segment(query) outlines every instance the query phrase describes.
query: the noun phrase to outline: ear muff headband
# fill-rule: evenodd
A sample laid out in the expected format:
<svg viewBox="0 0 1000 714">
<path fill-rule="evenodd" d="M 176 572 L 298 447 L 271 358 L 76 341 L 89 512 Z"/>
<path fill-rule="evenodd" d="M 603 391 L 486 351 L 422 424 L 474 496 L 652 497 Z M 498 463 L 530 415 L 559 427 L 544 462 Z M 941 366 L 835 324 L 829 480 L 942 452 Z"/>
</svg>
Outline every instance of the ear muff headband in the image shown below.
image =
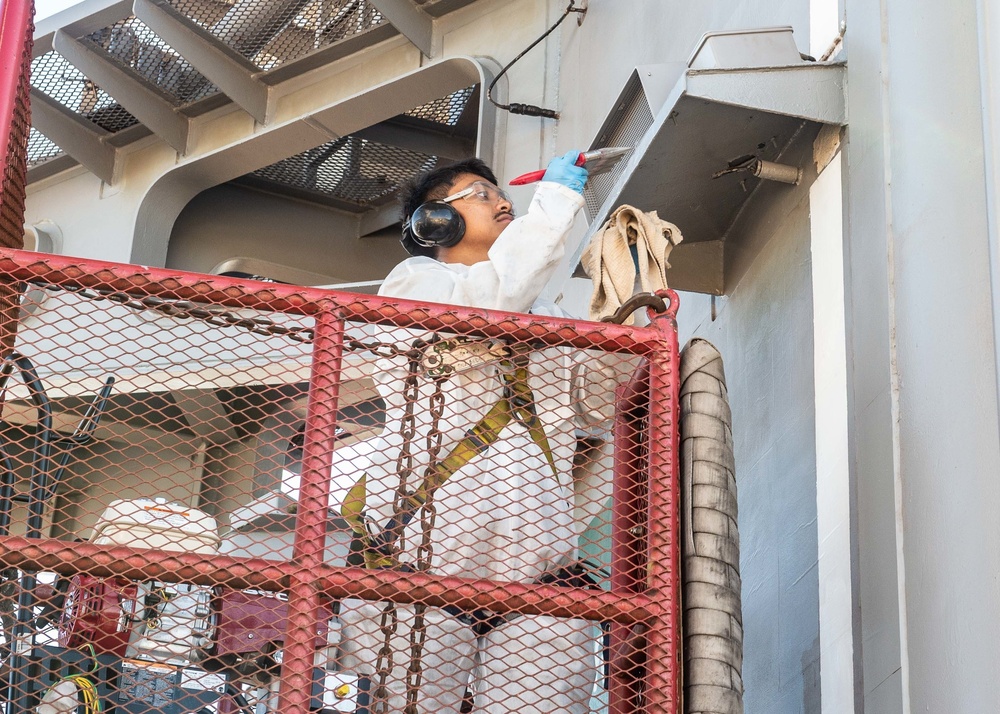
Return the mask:
<svg viewBox="0 0 1000 714">
<path fill-rule="evenodd" d="M 443 201 L 428 201 L 418 207 L 404 225 L 404 233 L 408 232 L 416 244 L 426 248 L 455 246 L 465 234 L 465 223 L 463 218 L 453 206 Z"/>
</svg>

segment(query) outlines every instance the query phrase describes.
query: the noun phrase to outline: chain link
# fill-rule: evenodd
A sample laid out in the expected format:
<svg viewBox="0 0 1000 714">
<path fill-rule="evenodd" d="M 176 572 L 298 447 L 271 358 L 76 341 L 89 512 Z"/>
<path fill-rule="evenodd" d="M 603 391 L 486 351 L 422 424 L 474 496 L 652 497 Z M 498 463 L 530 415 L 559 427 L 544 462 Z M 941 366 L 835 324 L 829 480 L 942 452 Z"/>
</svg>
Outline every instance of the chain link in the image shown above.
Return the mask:
<svg viewBox="0 0 1000 714">
<path fill-rule="evenodd" d="M 254 334 L 266 336 L 282 336 L 298 342 L 311 343 L 314 336 L 314 329 L 306 327 L 284 327 L 263 316 L 248 317 L 186 300 L 169 300 L 155 296 L 138 297 L 118 291 L 107 291 L 45 283 L 32 283 L 38 287 L 51 292 L 63 291 L 72 293 L 91 301 L 111 301 L 138 312 L 151 310 L 176 319 L 195 319 L 217 327 L 235 327 L 245 329 Z M 394 343 L 345 339 L 344 350 L 350 352 L 368 352 L 376 357 L 389 358 L 404 356 L 412 359 L 415 354 L 420 357 L 413 347 L 402 347 Z"/>
<path fill-rule="evenodd" d="M 419 384 L 418 377 L 420 364 L 418 358 L 410 358 L 408 362 L 408 370 L 404 385 L 404 411 L 400 426 L 401 447 L 396 463 L 396 472 L 399 478 L 394 496 L 394 513 L 403 513 L 409 510 L 410 484 L 414 471 L 413 441 L 416 435 L 416 408 L 419 397 Z M 403 522 L 401 518 L 396 525 L 397 532 L 386 534 L 394 544 L 398 542 L 397 553 L 406 551 L 406 536 Z"/>
<path fill-rule="evenodd" d="M 419 374 L 421 350 L 416 346 L 407 352 L 408 360 L 407 376 L 404 382 L 404 410 L 399 432 L 402 443 L 396 464 L 396 472 L 399 477 L 394 499 L 394 512 L 402 512 L 402 508 L 408 507 L 409 484 L 414 471 L 413 440 L 416 434 L 416 407 L 419 397 Z M 376 667 L 378 682 L 375 695 L 376 711 L 388 711 L 388 700 L 387 680 L 393 668 L 392 639 L 398 627 L 398 613 L 395 603 L 389 602 L 383 611 L 380 627 L 383 637 L 383 643 L 377 658 Z M 392 540 L 396 553 L 406 552 L 405 530 L 400 523 L 400 532 L 395 534 Z M 419 662 L 411 650 L 411 660 L 407 670 L 407 711 L 411 699 L 410 686 L 410 673 L 415 666 L 419 670 Z M 422 622 L 423 610 L 416 614 Z M 416 692 L 412 696 L 414 708 L 416 701 Z M 411 648 L 413 642 L 411 629 Z"/>
<path fill-rule="evenodd" d="M 425 473 L 428 477 L 437 468 L 441 446 L 443 441 L 443 432 L 440 427 L 441 420 L 443 416 L 445 403 L 443 388 L 445 379 L 436 379 L 435 384 L 435 389 L 430 398 L 429 411 L 431 418 L 431 424 L 426 436 L 426 446 L 428 454 L 428 462 Z M 417 570 L 424 571 L 430 569 L 433 555 L 433 550 L 431 540 L 431 532 L 434 526 L 434 519 L 436 514 L 434 502 L 434 490 L 430 488 L 423 508 L 421 521 L 422 527 L 422 539 L 417 551 Z"/>
<path fill-rule="evenodd" d="M 383 636 L 384 640 L 376 659 L 376 671 L 378 675 L 378 682 L 372 697 L 372 714 L 389 714 L 389 695 L 387 685 L 388 676 L 394 666 L 392 646 L 392 639 L 398 629 L 398 614 L 395 603 L 390 601 L 386 603 L 382 612 L 379 626 Z"/>
<path fill-rule="evenodd" d="M 414 623 L 410 633 L 410 664 L 408 668 L 406 685 L 407 699 L 405 714 L 418 714 L 417 702 L 422 679 L 422 669 L 421 665 L 422 653 L 426 640 L 426 624 L 425 615 L 427 607 L 424 603 L 418 603 L 415 607 Z M 430 398 L 429 410 L 431 417 L 431 424 L 426 437 L 428 460 L 425 474 L 429 475 L 437 466 L 443 439 L 443 433 L 440 426 L 444 411 L 445 402 L 443 388 L 446 379 L 435 379 L 435 389 Z M 431 490 L 421 511 L 421 541 L 417 550 L 417 571 L 426 571 L 431 568 L 433 555 L 432 535 L 436 517 L 436 508 L 434 502 L 434 492 Z"/>
<path fill-rule="evenodd" d="M 247 318 L 228 311 L 208 308 L 204 305 L 185 300 L 169 300 L 155 296 L 147 296 L 139 297 L 119 291 L 108 291 L 43 283 L 37 285 L 47 291 L 66 291 L 92 301 L 108 300 L 138 312 L 151 310 L 176 319 L 196 319 L 218 327 L 237 327 L 245 329 L 252 333 L 268 336 L 284 336 L 296 341 L 308 343 L 314 338 L 312 328 L 288 327 L 278 325 L 268 318 L 262 317 Z"/>
</svg>

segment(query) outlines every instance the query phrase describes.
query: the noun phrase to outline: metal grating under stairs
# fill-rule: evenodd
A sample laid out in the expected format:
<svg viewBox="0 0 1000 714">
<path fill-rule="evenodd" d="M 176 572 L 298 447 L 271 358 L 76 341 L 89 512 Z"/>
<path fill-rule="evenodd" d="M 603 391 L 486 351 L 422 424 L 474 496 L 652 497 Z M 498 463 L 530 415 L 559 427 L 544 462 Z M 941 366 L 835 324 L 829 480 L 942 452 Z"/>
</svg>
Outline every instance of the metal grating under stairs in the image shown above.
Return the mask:
<svg viewBox="0 0 1000 714">
<path fill-rule="evenodd" d="M 439 162 L 439 157 L 423 152 L 388 145 L 356 136 L 347 136 L 289 157 L 241 177 L 240 182 L 275 191 L 320 201 L 346 210 L 365 211 L 369 206 L 386 204 L 393 198 L 403 183 L 419 173 L 432 169 Z M 471 99 L 475 94 L 476 87 L 470 87 L 419 106 L 403 116 L 425 123 L 437 125 L 443 131 L 457 126 Z"/>
<path fill-rule="evenodd" d="M 245 88 L 253 84 L 272 86 L 394 36 L 398 31 L 370 0 L 148 0 L 143 13 L 129 1 L 36 36 L 36 52 L 31 69 L 32 89 L 59 108 L 33 129 L 29 142 L 29 181 L 39 180 L 81 161 L 105 180 L 111 180 L 119 150 L 154 131 L 181 153 L 185 152 L 187 131 L 183 122 L 239 97 L 246 102 Z M 410 129 L 436 131 L 439 126 L 456 128 L 472 90 L 428 104 L 401 117 L 411 122 Z M 204 72 L 221 82 L 218 66 L 196 53 L 202 51 L 239 54 L 246 63 L 240 85 L 221 89 Z M 443 16 L 477 0 L 413 0 L 427 18 Z M 396 148 L 391 159 L 373 162 L 402 167 L 422 166 L 426 158 L 418 145 L 415 153 Z M 353 142 L 352 152 L 371 157 L 382 137 L 369 137 L 363 142 Z M 344 193 L 356 199 L 378 196 L 377 183 L 368 183 L 365 188 Z M 186 26 L 170 43 L 156 33 Z M 266 122 L 266 112 L 240 104 L 259 121 Z M 384 170 L 377 174 L 393 184 L 398 171 Z M 467 137 L 469 126 L 454 129 L 448 136 Z M 199 32 L 203 35 L 189 48 L 185 42 Z M 92 129 L 80 139 L 80 126 Z M 54 47 L 69 51 L 64 58 Z M 52 137 L 39 133 L 44 128 Z"/>
<path fill-rule="evenodd" d="M 155 86 L 176 106 L 184 106 L 218 93 L 219 89 L 153 32 L 135 16 L 130 16 L 83 38 L 84 42 L 103 51 L 117 63 Z"/>
<path fill-rule="evenodd" d="M 59 54 L 53 50 L 33 59 L 31 66 L 31 85 L 71 111 L 111 133 L 115 133 L 138 124 L 138 120 L 120 105 L 113 98 Z"/>
<path fill-rule="evenodd" d="M 401 184 L 411 177 L 434 166 L 436 159 L 432 156 L 380 144 L 357 137 L 348 136 L 285 159 L 253 172 L 251 176 L 281 187 L 329 198 L 337 203 L 362 209 L 395 194 Z"/>
<path fill-rule="evenodd" d="M 27 150 L 27 166 L 30 168 L 41 164 L 53 158 L 63 155 L 63 150 L 33 127 L 30 131 Z"/>
<path fill-rule="evenodd" d="M 472 86 L 436 100 L 429 102 L 406 113 L 407 116 L 451 127 L 455 127 L 472 98 L 476 88 Z"/>
<path fill-rule="evenodd" d="M 222 42 L 264 70 L 268 70 L 354 35 L 361 34 L 386 22 L 380 13 L 365 0 L 286 0 L 282 2 L 264 2 L 259 0 L 171 0 L 171 6 L 204 27 Z"/>
</svg>

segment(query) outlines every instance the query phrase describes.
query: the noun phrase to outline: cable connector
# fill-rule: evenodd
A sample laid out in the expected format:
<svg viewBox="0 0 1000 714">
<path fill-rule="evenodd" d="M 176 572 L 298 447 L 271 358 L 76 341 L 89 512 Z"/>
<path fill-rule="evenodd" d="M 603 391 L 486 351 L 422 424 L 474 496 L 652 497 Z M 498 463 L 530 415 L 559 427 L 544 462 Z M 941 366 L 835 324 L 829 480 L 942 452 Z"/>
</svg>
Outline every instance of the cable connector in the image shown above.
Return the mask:
<svg viewBox="0 0 1000 714">
<path fill-rule="evenodd" d="M 535 105 L 516 103 L 510 103 L 507 110 L 512 114 L 555 119 L 559 119 L 559 114 L 557 111 L 540 107 Z"/>
<path fill-rule="evenodd" d="M 493 79 L 487 90 L 487 98 L 494 106 L 514 114 L 554 119 L 558 119 L 560 115 L 557 111 L 536 106 L 517 103 L 503 104 L 496 101 L 492 96 L 493 89 L 497 83 L 515 63 L 550 34 L 572 13 L 580 13 L 578 17 L 578 24 L 582 24 L 582 20 L 586 13 L 586 2 L 583 3 L 583 7 L 576 7 L 576 0 L 570 0 L 567 8 L 556 22 L 544 33 L 533 42 L 505 66 L 501 70 Z"/>
</svg>

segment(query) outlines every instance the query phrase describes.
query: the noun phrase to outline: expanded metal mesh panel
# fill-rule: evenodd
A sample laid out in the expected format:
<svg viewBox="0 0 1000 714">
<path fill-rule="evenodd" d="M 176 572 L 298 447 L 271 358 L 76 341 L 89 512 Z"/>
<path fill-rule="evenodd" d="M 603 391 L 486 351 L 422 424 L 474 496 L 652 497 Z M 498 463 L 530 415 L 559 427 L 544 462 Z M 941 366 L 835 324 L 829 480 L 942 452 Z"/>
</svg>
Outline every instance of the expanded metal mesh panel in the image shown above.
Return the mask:
<svg viewBox="0 0 1000 714">
<path fill-rule="evenodd" d="M 386 21 L 375 8 L 364 0 L 283 0 L 276 2 L 264 0 L 171 0 L 173 7 L 205 27 L 234 50 L 264 69 L 270 69 L 347 38 L 367 31 L 382 24 Z"/>
<path fill-rule="evenodd" d="M 119 64 L 131 70 L 157 87 L 178 106 L 188 104 L 216 93 L 220 90 L 139 20 L 131 16 L 86 37 L 85 41 L 101 49 Z"/>
<path fill-rule="evenodd" d="M 0 607 L 12 712 L 35 712 L 42 702 L 74 711 L 157 714 L 277 712 L 678 712 L 678 576 L 676 484 L 677 350 L 672 314 L 641 328 L 476 310 L 6 251 L 0 254 L 0 279 L 33 284 L 17 335 L 17 355 L 4 362 L 0 451 Z"/>
<path fill-rule="evenodd" d="M 61 148 L 38 131 L 33 128 L 30 131 L 27 148 L 27 164 L 29 167 L 37 165 L 64 153 Z"/>
<path fill-rule="evenodd" d="M 434 168 L 439 159 L 431 155 L 382 144 L 350 135 L 280 161 L 251 173 L 250 176 L 282 186 L 313 193 L 362 207 L 383 200 L 397 192 L 401 184 L 420 173 Z M 417 107 L 404 115 L 444 126 L 455 126 L 465 110 L 477 87 L 472 86 Z"/>
<path fill-rule="evenodd" d="M 54 50 L 36 57 L 31 64 L 31 85 L 67 108 L 111 133 L 115 133 L 139 123 L 137 119 L 128 112 L 110 96 Z"/>
<path fill-rule="evenodd" d="M 406 113 L 406 115 L 449 126 L 455 126 L 466 107 L 476 87 L 475 85 L 425 104 Z"/>
<path fill-rule="evenodd" d="M 594 147 L 637 147 L 647 130 L 652 126 L 654 117 L 641 83 L 634 75 L 626 87 L 616 108 L 614 120 L 604 130 L 595 142 Z M 591 177 L 584 193 L 586 211 L 589 219 L 593 220 L 613 189 L 626 166 L 627 161 L 620 161 L 608 171 Z"/>
<path fill-rule="evenodd" d="M 253 172 L 251 176 L 284 186 L 310 191 L 360 206 L 364 206 L 394 194 L 402 183 L 417 174 L 433 168 L 437 158 L 428 155 L 377 143 L 358 137 L 348 136 L 285 159 Z"/>
</svg>

